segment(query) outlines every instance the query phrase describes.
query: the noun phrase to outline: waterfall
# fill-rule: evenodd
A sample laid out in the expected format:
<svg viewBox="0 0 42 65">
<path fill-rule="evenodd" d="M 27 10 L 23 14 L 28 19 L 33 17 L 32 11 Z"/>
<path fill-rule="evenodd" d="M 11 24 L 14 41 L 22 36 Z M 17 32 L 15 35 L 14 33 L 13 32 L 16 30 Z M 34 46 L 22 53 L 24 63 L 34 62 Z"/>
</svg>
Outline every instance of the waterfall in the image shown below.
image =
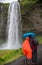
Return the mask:
<svg viewBox="0 0 42 65">
<path fill-rule="evenodd" d="M 2 46 L 3 48 L 1 49 L 17 49 L 21 48 L 22 43 L 21 45 L 22 41 L 22 29 L 21 18 L 20 5 L 18 1 L 13 1 L 15 2 L 10 3 L 8 13 L 8 19 L 7 23 L 8 35 L 7 43 L 6 43 Z M 6 44 L 6 45 L 5 46 L 5 44 Z"/>
<path fill-rule="evenodd" d="M 12 49 L 16 49 L 17 47 L 17 49 L 21 47 L 21 43 L 22 33 L 21 27 L 22 29 L 21 23 L 21 19 L 20 6 L 18 1 L 15 1 L 10 4 L 8 14 L 9 12 L 8 17 L 8 48 Z"/>
</svg>

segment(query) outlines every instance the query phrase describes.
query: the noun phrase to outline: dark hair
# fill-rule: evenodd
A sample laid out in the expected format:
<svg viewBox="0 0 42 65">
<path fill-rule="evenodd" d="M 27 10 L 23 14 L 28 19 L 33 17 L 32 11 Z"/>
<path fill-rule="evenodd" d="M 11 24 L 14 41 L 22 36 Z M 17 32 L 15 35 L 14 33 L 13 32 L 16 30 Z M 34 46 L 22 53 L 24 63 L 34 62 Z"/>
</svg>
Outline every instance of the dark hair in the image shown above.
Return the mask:
<svg viewBox="0 0 42 65">
<path fill-rule="evenodd" d="M 29 38 L 33 38 L 32 35 L 29 35 Z"/>
</svg>

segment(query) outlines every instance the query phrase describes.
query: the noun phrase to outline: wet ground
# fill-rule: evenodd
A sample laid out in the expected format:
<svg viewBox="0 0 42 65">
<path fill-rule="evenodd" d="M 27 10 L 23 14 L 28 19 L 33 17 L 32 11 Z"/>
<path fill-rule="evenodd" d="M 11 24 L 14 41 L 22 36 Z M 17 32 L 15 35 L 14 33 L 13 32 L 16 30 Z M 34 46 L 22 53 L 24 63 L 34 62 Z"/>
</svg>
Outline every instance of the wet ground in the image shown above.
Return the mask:
<svg viewBox="0 0 42 65">
<path fill-rule="evenodd" d="M 24 61 L 25 61 L 25 59 L 23 55 L 22 57 L 18 59 L 15 61 L 11 62 L 7 64 L 4 65 L 26 65 Z M 38 48 L 38 65 L 42 65 L 42 45 L 39 45 Z"/>
</svg>

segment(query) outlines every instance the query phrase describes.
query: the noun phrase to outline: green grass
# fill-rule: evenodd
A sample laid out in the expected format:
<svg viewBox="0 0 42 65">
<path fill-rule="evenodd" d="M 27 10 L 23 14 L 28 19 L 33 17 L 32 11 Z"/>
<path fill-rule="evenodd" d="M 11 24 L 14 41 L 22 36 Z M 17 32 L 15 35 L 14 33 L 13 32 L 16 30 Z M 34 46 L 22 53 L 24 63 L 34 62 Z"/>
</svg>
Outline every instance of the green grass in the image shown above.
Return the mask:
<svg viewBox="0 0 42 65">
<path fill-rule="evenodd" d="M 22 56 L 22 50 L 20 49 L 18 50 L 0 50 L 0 65 L 3 65 L 9 62 L 13 62 L 12 61 L 17 59 L 18 58 Z"/>
<path fill-rule="evenodd" d="M 40 44 L 42 44 L 42 35 L 40 35 L 36 37 Z"/>
</svg>

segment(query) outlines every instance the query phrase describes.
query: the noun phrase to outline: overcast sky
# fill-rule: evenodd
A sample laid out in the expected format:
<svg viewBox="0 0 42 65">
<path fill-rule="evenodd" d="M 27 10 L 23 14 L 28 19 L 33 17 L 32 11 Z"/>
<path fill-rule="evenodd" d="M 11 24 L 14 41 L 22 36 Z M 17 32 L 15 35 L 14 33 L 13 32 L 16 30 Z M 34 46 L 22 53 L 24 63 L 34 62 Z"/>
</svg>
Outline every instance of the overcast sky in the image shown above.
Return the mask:
<svg viewBox="0 0 42 65">
<path fill-rule="evenodd" d="M 18 1 L 16 0 L 0 0 L 0 2 L 5 3 L 11 3 L 13 1 Z"/>
</svg>

